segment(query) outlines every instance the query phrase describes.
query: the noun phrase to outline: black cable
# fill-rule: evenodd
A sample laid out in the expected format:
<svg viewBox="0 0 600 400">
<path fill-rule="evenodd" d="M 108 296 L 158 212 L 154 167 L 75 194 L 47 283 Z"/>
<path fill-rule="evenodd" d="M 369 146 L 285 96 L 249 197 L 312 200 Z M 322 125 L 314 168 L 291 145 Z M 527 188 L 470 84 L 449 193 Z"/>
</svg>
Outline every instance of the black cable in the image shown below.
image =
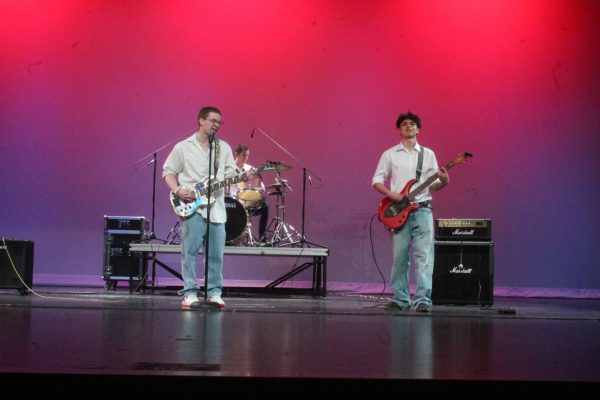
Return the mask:
<svg viewBox="0 0 600 400">
<path fill-rule="evenodd" d="M 370 240 L 373 259 L 377 270 L 379 273 L 382 279 L 383 284 L 383 288 L 376 301 L 378 303 L 382 297 L 385 291 L 386 287 L 386 281 L 384 276 L 377 262 L 374 247 L 372 228 L 373 221 L 377 215 L 377 213 L 372 216 L 372 217 L 370 221 L 369 232 L 369 236 Z"/>
</svg>

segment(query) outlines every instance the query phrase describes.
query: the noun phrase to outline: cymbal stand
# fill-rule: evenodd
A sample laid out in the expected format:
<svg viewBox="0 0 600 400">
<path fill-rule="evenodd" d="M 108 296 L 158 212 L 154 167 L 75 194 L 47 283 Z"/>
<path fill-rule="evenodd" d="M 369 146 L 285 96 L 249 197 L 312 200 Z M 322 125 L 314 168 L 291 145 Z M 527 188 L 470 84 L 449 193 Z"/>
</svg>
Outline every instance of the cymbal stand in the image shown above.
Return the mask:
<svg viewBox="0 0 600 400">
<path fill-rule="evenodd" d="M 248 221 L 245 229 L 246 229 L 247 233 L 246 237 L 244 240 L 244 245 L 246 246 L 253 247 L 257 247 L 258 243 L 255 239 L 252 230 L 252 226 L 251 219 L 252 215 L 248 215 Z"/>
<path fill-rule="evenodd" d="M 180 224 L 180 220 L 178 220 L 173 227 L 166 236 L 165 243 L 170 245 L 172 244 L 180 244 L 181 237 L 179 233 L 181 229 Z M 180 240 L 176 243 L 175 242 L 176 238 Z"/>
<path fill-rule="evenodd" d="M 285 201 L 286 191 L 281 189 L 284 186 L 289 187 L 287 181 L 278 177 L 278 180 L 283 184 L 276 188 L 275 192 L 269 194 L 276 196 L 275 209 L 276 207 L 276 215 L 267 228 L 268 233 L 270 226 L 275 224 L 270 237 L 267 237 L 266 244 L 268 246 L 282 246 L 293 245 L 300 242 L 301 236 L 295 228 L 290 224 L 285 222 Z M 296 236 L 299 240 L 293 240 Z"/>
<path fill-rule="evenodd" d="M 322 245 L 310 242 L 306 240 L 305 231 L 305 220 L 306 190 L 306 181 L 307 177 L 312 186 L 312 182 L 311 173 L 318 181 L 322 182 L 322 180 L 311 171 L 307 168 L 306 164 L 301 161 L 282 146 L 269 135 L 265 131 L 258 127 L 253 129 L 251 134 L 251 138 L 254 137 L 255 130 L 262 134 L 266 137 L 283 151 L 303 166 L 304 175 L 303 176 L 303 186 L 302 209 L 302 231 L 300 237 L 300 247 L 309 247 L 312 245 L 320 247 L 324 247 Z"/>
</svg>

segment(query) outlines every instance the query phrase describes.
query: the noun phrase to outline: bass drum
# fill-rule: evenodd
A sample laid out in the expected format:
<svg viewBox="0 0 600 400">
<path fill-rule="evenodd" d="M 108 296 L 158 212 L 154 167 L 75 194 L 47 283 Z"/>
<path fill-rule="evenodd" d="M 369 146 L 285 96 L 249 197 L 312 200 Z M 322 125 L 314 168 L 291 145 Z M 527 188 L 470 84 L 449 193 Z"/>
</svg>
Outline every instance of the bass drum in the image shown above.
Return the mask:
<svg viewBox="0 0 600 400">
<path fill-rule="evenodd" d="M 247 235 L 248 215 L 243 205 L 234 198 L 226 196 L 225 199 L 225 207 L 227 216 L 227 220 L 225 225 L 226 233 L 226 245 L 236 245 L 243 241 Z"/>
</svg>

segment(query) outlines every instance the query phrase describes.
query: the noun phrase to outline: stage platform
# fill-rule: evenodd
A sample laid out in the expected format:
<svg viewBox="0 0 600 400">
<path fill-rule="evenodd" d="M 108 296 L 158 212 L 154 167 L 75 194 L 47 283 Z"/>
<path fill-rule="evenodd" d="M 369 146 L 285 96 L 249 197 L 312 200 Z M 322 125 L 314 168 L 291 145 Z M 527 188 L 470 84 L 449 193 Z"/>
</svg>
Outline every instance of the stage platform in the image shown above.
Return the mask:
<svg viewBox="0 0 600 400">
<path fill-rule="evenodd" d="M 338 398 L 352 395 L 366 398 L 415 395 L 485 399 L 515 396 L 586 398 L 600 387 L 600 299 L 580 299 L 496 298 L 493 306 L 434 306 L 430 314 L 387 309 L 389 298 L 330 291 L 327 296 L 271 295 L 229 292 L 224 298 L 228 306 L 223 310 L 181 310 L 179 298 L 172 289 L 131 294 L 125 287 L 108 292 L 102 287 L 34 286 L 34 293 L 21 296 L 17 290 L 0 289 L 0 384 L 19 395 L 55 395 L 61 398 L 104 398 L 126 396 L 145 398 L 192 396 L 197 397 Z"/>
<path fill-rule="evenodd" d="M 285 291 L 294 291 L 298 294 L 309 294 L 321 296 L 326 296 L 327 290 L 327 260 L 329 253 L 329 249 L 325 247 L 259 247 L 225 246 L 224 255 L 243 256 L 282 257 L 292 257 L 297 260 L 308 258 L 312 260 L 294 266 L 289 272 L 268 283 L 264 288 L 246 288 L 247 291 L 256 290 L 276 293 L 282 289 L 278 286 L 307 269 L 312 268 L 312 280 L 310 288 L 286 288 Z M 180 273 L 174 270 L 167 265 L 157 260 L 155 255 L 162 253 L 181 253 L 181 245 L 153 243 L 129 243 L 129 250 L 134 253 L 138 252 L 144 254 L 147 270 L 153 269 L 149 264 L 156 262 L 172 274 L 182 280 Z M 227 291 L 238 289 L 227 287 Z M 199 254 L 203 253 L 202 249 Z"/>
</svg>

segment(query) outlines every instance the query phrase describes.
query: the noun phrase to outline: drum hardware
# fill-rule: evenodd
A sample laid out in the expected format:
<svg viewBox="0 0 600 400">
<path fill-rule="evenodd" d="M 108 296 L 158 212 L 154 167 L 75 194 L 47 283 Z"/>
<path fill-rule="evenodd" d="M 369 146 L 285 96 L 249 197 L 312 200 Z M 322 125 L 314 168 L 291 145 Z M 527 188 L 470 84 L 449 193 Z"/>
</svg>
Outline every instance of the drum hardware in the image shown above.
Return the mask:
<svg viewBox="0 0 600 400">
<path fill-rule="evenodd" d="M 282 179 L 277 172 L 276 179 L 277 183 L 268 187 L 275 188 L 275 192 L 271 192 L 268 194 L 276 196 L 275 206 L 276 210 L 276 215 L 267 228 L 264 242 L 258 245 L 273 246 L 279 246 L 292 245 L 299 242 L 299 240 L 294 240 L 294 236 L 300 238 L 300 236 L 296 229 L 290 224 L 285 221 L 285 199 L 286 193 L 285 188 L 293 189 L 287 184 L 287 180 Z M 271 230 L 271 225 L 274 228 Z"/>
<path fill-rule="evenodd" d="M 283 187 L 289 189 L 289 191 L 293 191 L 287 180 L 280 177 L 279 173 L 278 172 L 276 178 L 276 183 L 268 186 L 266 187 L 269 188 L 274 189 L 279 191 L 280 189 L 281 191 Z"/>
<path fill-rule="evenodd" d="M 239 239 L 226 244 L 239 244 L 243 246 L 256 247 L 258 244 L 252 230 L 252 217 L 264 206 L 265 200 L 263 187 L 252 186 L 248 181 L 242 181 L 236 185 L 237 189 L 232 197 L 240 203 L 246 211 L 247 218 L 246 233 Z"/>
<path fill-rule="evenodd" d="M 252 227 L 252 217 L 257 208 L 250 209 L 246 209 L 247 214 L 248 218 L 247 217 L 246 233 L 241 242 L 241 246 L 253 247 L 257 247 L 258 243 L 255 238 L 253 234 Z"/>
<path fill-rule="evenodd" d="M 251 137 L 257 132 L 263 135 L 284 152 L 296 162 L 303 167 L 302 194 L 301 230 L 300 241 L 299 246 L 303 247 L 306 246 L 310 247 L 312 246 L 325 247 L 321 245 L 307 241 L 305 235 L 305 217 L 306 195 L 307 179 L 311 186 L 313 185 L 313 176 L 320 183 L 319 188 L 322 187 L 322 179 L 315 175 L 315 173 L 309 170 L 308 166 L 287 150 L 265 131 L 258 127 L 255 127 L 252 132 Z M 291 168 L 288 164 L 280 163 L 279 166 L 280 171 Z"/>
<path fill-rule="evenodd" d="M 242 243 L 244 246 L 251 247 L 257 247 L 258 245 L 258 241 L 257 243 L 252 232 L 252 227 L 251 220 L 249 217 L 248 222 L 249 220 L 247 227 L 247 233 Z"/>
</svg>

